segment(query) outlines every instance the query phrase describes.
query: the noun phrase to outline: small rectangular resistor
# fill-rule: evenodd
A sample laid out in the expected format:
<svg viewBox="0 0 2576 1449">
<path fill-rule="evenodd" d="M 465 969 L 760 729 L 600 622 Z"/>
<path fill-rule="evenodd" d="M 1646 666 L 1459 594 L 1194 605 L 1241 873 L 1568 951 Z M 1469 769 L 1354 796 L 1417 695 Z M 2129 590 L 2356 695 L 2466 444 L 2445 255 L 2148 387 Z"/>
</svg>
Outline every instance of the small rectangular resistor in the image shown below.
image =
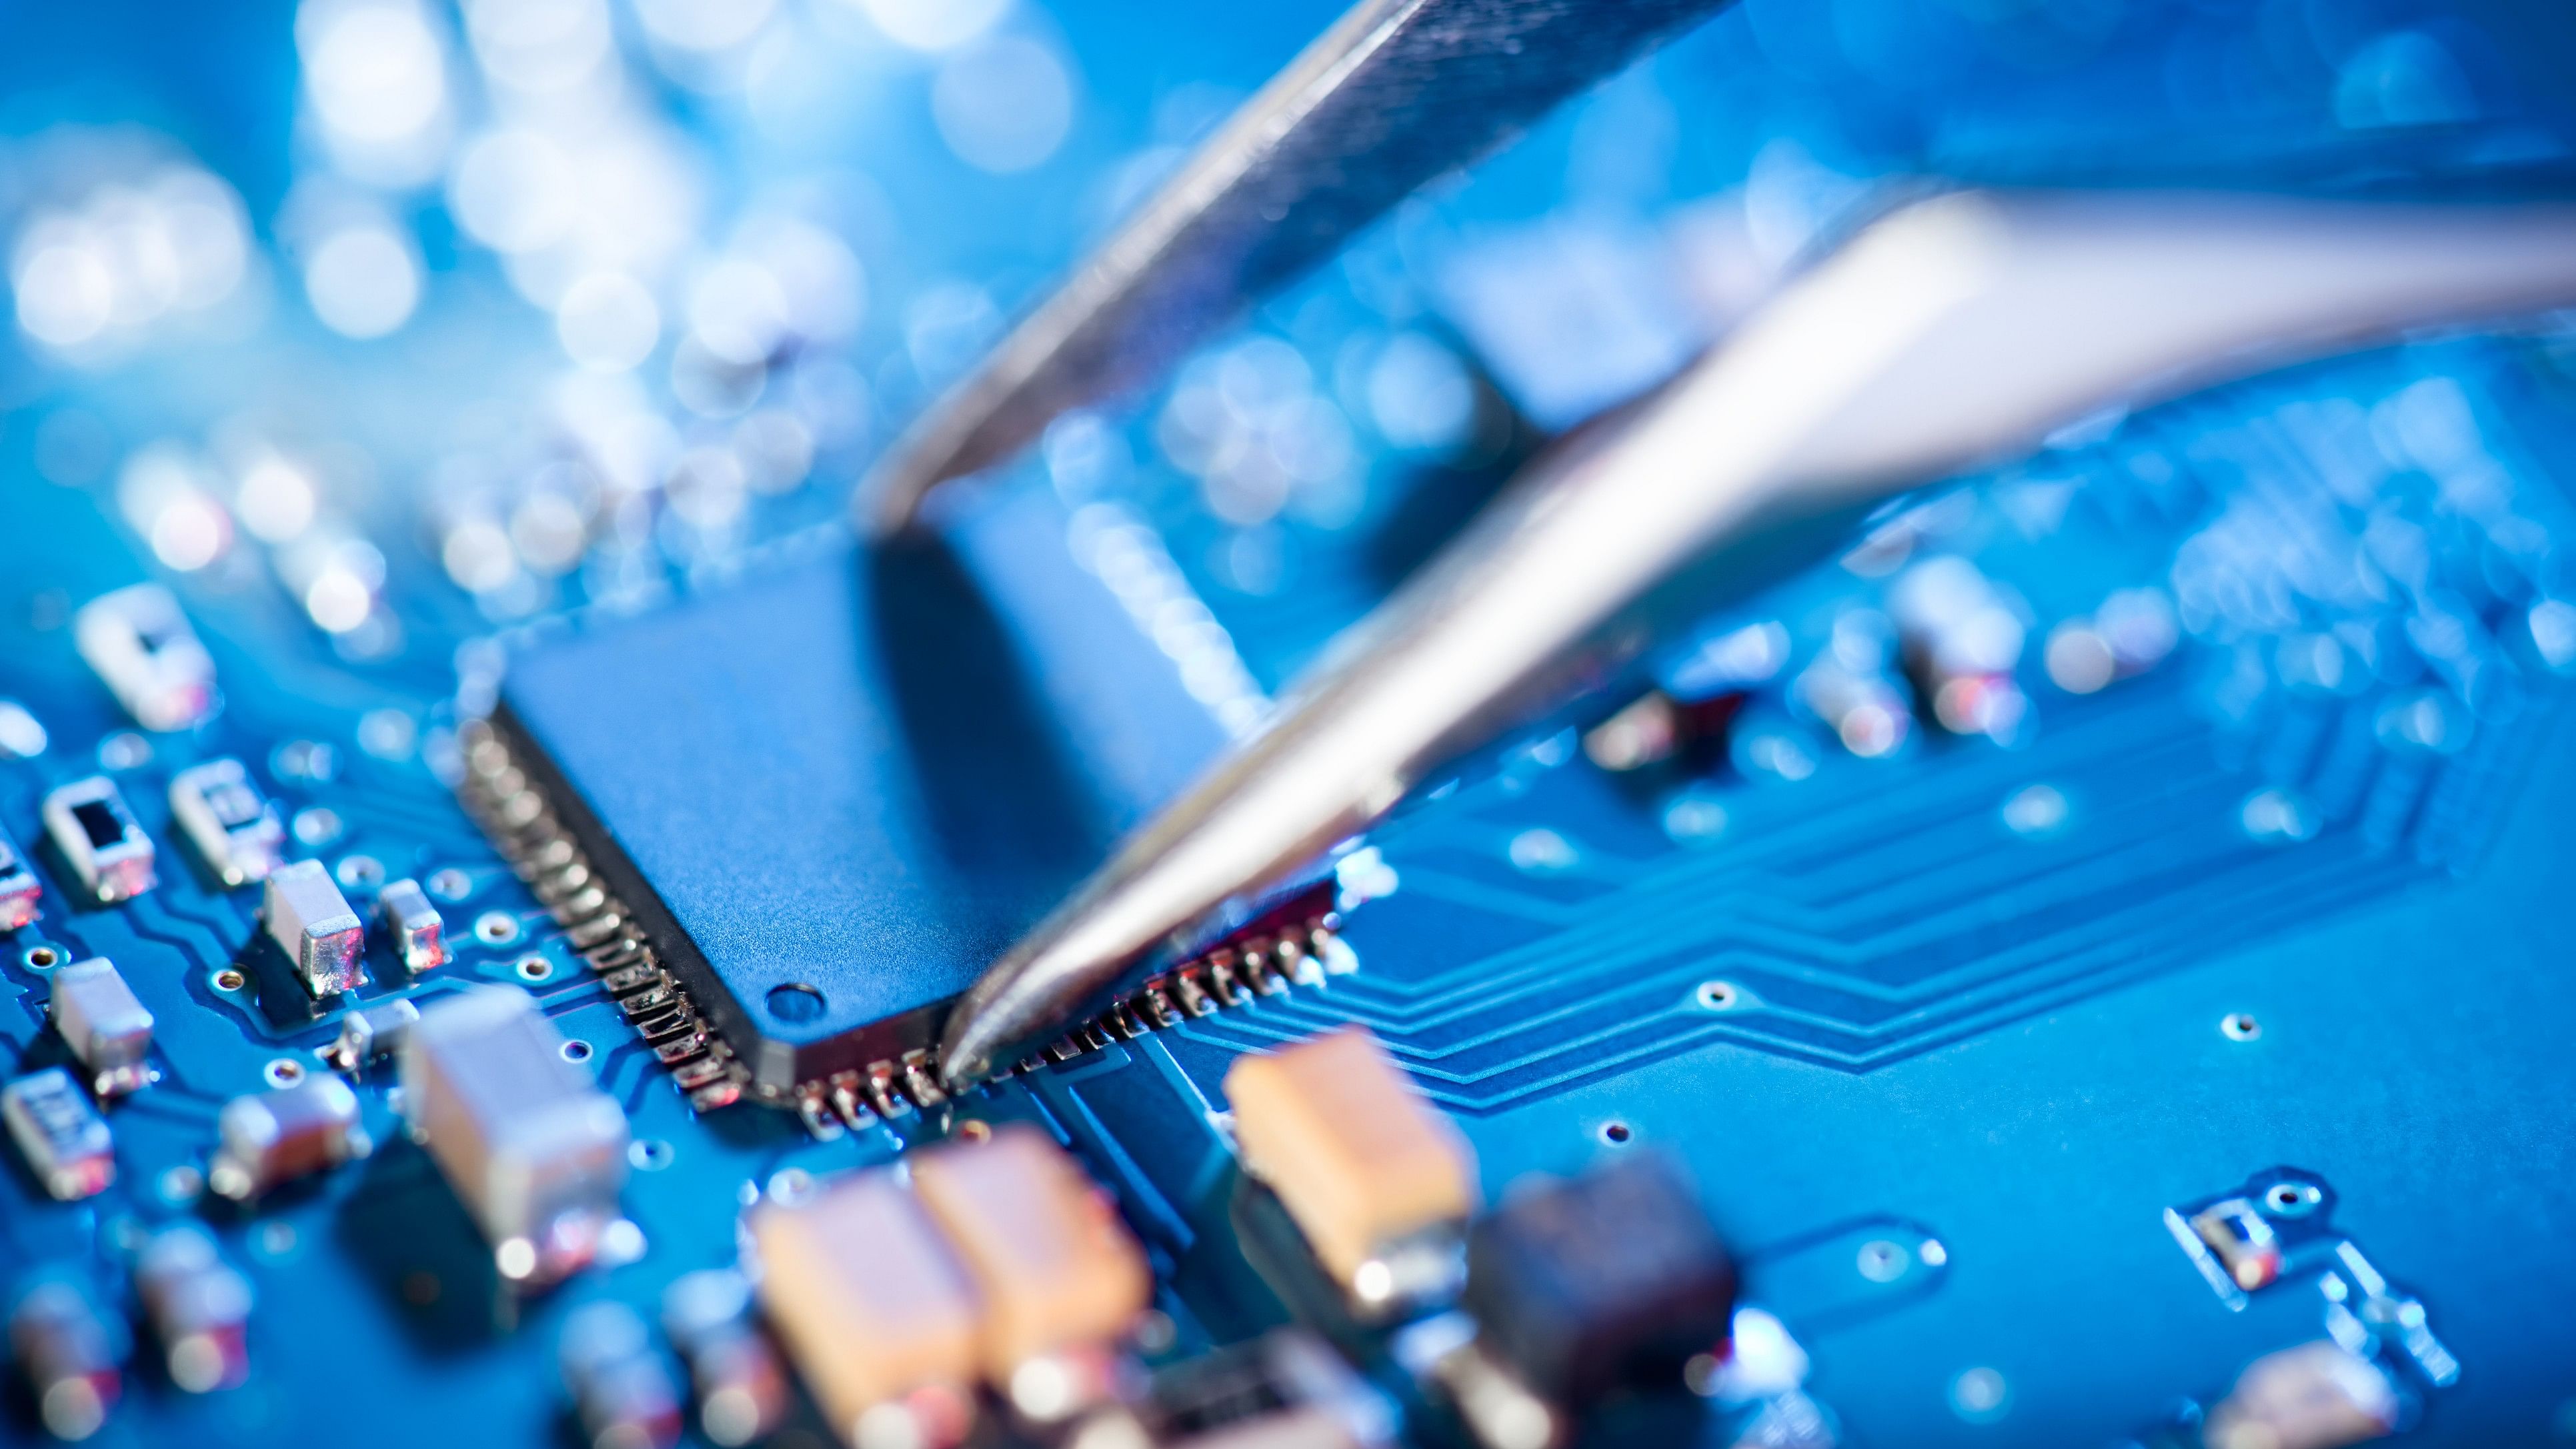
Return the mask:
<svg viewBox="0 0 2576 1449">
<path fill-rule="evenodd" d="M 973 1284 L 917 1199 L 888 1174 L 868 1173 L 840 1182 L 795 1205 L 764 1204 L 749 1219 L 760 1263 L 759 1293 L 764 1312 L 834 1430 L 850 1443 L 862 1443 L 861 1418 L 928 1389 L 961 1397 L 977 1372 L 978 1305 Z"/>
<path fill-rule="evenodd" d="M 152 1042 L 154 1020 L 107 958 L 90 958 L 58 967 L 51 982 L 50 1007 L 53 1024 L 74 1055 L 90 1073 L 93 1090 L 101 1097 L 124 1095 L 150 1083 L 153 1075 L 146 1059 Z"/>
<path fill-rule="evenodd" d="M 1003 1127 L 983 1142 L 956 1141 L 910 1158 L 914 1190 L 958 1253 L 984 1303 L 979 1348 L 988 1380 L 1007 1391 L 1015 1367 L 1042 1356 L 1105 1346 L 1123 1336 L 1149 1304 L 1153 1281 L 1142 1253 L 1108 1201 L 1072 1157 L 1035 1127 L 1018 1124 Z"/>
<path fill-rule="evenodd" d="M 1412 1239 L 1444 1234 L 1471 1214 L 1479 1200 L 1473 1157 L 1462 1135 L 1425 1101 L 1372 1035 L 1353 1026 L 1267 1053 L 1242 1057 L 1224 1081 L 1245 1168 L 1271 1188 L 1305 1235 L 1324 1267 L 1364 1308 L 1406 1297 L 1407 1277 L 1386 1255 Z"/>
<path fill-rule="evenodd" d="M 154 844 L 138 824 L 111 778 L 94 776 L 60 786 L 46 796 L 40 809 L 47 835 L 87 896 L 98 904 L 115 904 L 147 892 L 157 884 Z"/>
<path fill-rule="evenodd" d="M 67 1070 L 54 1066 L 14 1080 L 0 1090 L 0 1115 L 38 1180 L 58 1200 L 75 1201 L 96 1195 L 115 1180 L 113 1140 L 106 1120 Z"/>
<path fill-rule="evenodd" d="M 293 1178 L 328 1170 L 368 1154 L 374 1145 L 360 1122 L 360 1106 L 355 1092 L 336 1076 L 314 1075 L 288 1087 L 238 1097 L 224 1105 L 217 1122 L 220 1145 L 207 1175 L 207 1186 L 220 1196 L 239 1201 L 254 1198 Z"/>
<path fill-rule="evenodd" d="M 444 920 L 417 881 L 407 878 L 385 884 L 378 896 L 377 913 L 389 944 L 411 973 L 427 972 L 445 964 L 450 956 L 444 942 Z"/>
<path fill-rule="evenodd" d="M 308 993 L 318 999 L 351 990 L 368 982 L 363 959 L 363 925 L 321 862 L 307 860 L 282 867 L 269 876 L 260 918 L 267 934 L 285 954 Z"/>
<path fill-rule="evenodd" d="M 173 777 L 169 792 L 172 818 L 218 880 L 229 889 L 264 880 L 282 865 L 287 833 L 277 808 L 260 793 L 245 767 L 238 759 L 221 758 L 182 770 Z"/>
</svg>

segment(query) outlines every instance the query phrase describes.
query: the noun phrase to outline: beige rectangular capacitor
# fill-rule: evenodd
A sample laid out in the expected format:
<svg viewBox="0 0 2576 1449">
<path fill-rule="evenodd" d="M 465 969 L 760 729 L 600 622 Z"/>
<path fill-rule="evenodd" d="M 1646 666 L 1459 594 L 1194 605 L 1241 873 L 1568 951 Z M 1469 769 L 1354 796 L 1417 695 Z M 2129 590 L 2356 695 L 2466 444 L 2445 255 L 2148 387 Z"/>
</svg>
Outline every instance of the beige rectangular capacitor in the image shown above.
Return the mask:
<svg viewBox="0 0 2576 1449">
<path fill-rule="evenodd" d="M 1405 1287 L 1387 1251 L 1467 1218 L 1479 1201 L 1470 1147 L 1456 1129 L 1423 1098 L 1372 1035 L 1351 1026 L 1270 1053 L 1242 1057 L 1224 1080 L 1243 1165 L 1275 1192 L 1330 1274 L 1364 1304 L 1388 1301 Z"/>
<path fill-rule="evenodd" d="M 859 1421 L 871 1411 L 927 1387 L 968 1385 L 976 1374 L 979 1306 L 971 1281 L 913 1194 L 886 1173 L 869 1173 L 843 1181 L 796 1205 L 764 1204 L 749 1219 L 760 1266 L 759 1296 L 764 1312 L 835 1431 L 852 1444 L 860 1443 Z"/>
<path fill-rule="evenodd" d="M 1105 1198 L 1073 1158 L 1035 1126 L 1005 1125 L 984 1142 L 957 1141 L 911 1159 L 913 1189 L 955 1248 L 981 1294 L 985 1312 L 979 1342 L 983 1371 L 994 1384 L 1008 1388 L 1015 1367 L 1042 1356 L 1108 1344 L 1125 1335 L 1150 1301 L 1152 1279 L 1140 1249 Z"/>
</svg>

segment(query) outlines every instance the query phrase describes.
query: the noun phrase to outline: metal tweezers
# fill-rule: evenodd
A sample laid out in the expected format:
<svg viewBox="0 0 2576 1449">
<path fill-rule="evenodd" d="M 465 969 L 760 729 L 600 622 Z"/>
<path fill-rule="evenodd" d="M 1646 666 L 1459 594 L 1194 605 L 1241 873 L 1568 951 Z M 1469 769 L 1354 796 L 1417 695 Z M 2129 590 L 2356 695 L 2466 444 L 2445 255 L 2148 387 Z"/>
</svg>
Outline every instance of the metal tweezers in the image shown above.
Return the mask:
<svg viewBox="0 0 2576 1449">
<path fill-rule="evenodd" d="M 1740 599 L 1819 556 L 1875 505 L 1913 487 L 2027 452 L 2068 422 L 2304 359 L 2576 304 L 2576 206 L 2363 203 L 2217 194 L 1948 191 L 1893 207 L 1797 274 L 1708 353 L 1645 399 L 1576 432 L 1530 464 L 1486 513 L 1288 689 L 1264 724 L 1123 844 L 1094 876 L 993 966 L 950 1017 L 940 1061 L 952 1086 L 980 1080 L 1049 1040 L 1159 951 L 1307 869 L 1465 754 L 1619 677 L 1669 625 Z M 1005 462 L 1064 411 L 1132 392 L 1426 181 L 1489 151 L 1556 103 L 1712 9 L 1711 0 L 1363 0 L 1214 135 L 1148 203 L 903 437 L 859 490 L 860 520 L 880 532 L 905 527 L 937 484 Z"/>
</svg>

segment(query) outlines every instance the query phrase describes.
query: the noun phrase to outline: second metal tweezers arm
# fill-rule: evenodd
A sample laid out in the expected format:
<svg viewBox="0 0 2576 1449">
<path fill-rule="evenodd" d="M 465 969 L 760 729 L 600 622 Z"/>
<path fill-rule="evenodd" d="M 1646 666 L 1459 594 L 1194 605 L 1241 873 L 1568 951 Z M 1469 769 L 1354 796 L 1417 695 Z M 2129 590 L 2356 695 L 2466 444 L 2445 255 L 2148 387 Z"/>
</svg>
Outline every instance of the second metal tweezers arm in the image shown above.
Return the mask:
<svg viewBox="0 0 2576 1449">
<path fill-rule="evenodd" d="M 997 964 L 955 1011 L 942 1051 L 949 1079 L 971 1082 L 1047 1038 L 1178 930 L 1292 872 L 1376 819 L 1428 773 L 1635 654 L 1672 610 L 1723 604 L 1760 575 L 1742 567 L 1787 531 L 2033 446 L 2051 430 L 2104 406 L 2133 404 L 2295 360 L 2385 342 L 2411 332 L 2576 303 L 2576 206 L 2408 207 L 2242 197 L 1958 193 L 1915 204 L 1878 222 L 1789 286 L 1722 345 L 1648 401 L 1533 465 L 1486 517 L 1350 634 L 1284 698 L 1270 721 L 1118 850 L 1106 866 Z"/>
</svg>

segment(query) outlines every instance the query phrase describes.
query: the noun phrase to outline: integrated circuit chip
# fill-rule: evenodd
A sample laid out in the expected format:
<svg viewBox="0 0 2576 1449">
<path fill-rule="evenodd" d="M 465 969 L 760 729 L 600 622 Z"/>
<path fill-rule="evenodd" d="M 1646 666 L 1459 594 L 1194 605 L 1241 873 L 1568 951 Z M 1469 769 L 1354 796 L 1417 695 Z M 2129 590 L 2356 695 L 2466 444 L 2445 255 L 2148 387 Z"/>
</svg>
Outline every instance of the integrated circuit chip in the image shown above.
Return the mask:
<svg viewBox="0 0 2576 1449">
<path fill-rule="evenodd" d="M 1109 841 L 1220 746 L 1226 735 L 1101 585 L 1068 558 L 1059 509 L 1053 528 L 1010 513 L 1011 528 L 874 551 L 839 544 L 787 558 L 644 617 L 595 625 L 521 650 L 487 728 L 468 730 L 465 795 L 703 1107 L 741 1088 L 781 1103 L 839 1077 L 838 1099 L 895 1109 L 938 1092 L 926 1058 L 946 1005 L 1101 856 Z M 1089 750 L 1105 680 L 1126 691 L 1115 758 Z M 1011 587 L 987 591 L 976 574 L 1010 573 Z"/>
</svg>

